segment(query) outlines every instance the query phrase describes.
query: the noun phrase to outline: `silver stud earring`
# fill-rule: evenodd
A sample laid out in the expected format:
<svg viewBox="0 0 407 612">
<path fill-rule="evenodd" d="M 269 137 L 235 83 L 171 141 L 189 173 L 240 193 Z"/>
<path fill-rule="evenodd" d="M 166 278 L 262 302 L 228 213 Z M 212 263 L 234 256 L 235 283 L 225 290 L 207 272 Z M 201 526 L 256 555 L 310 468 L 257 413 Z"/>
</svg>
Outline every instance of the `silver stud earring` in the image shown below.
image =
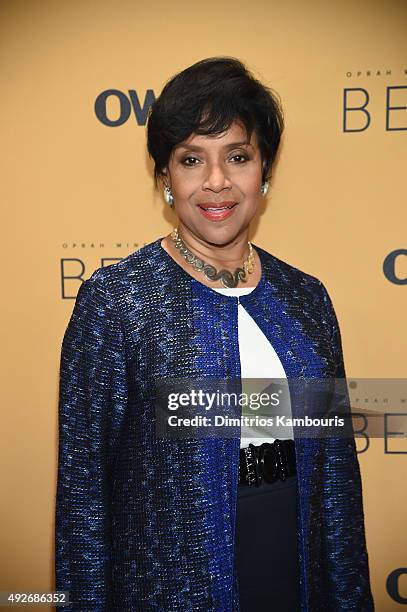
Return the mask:
<svg viewBox="0 0 407 612">
<path fill-rule="evenodd" d="M 173 207 L 174 203 L 174 198 L 172 194 L 171 190 L 167 185 L 164 189 L 164 198 L 167 203 L 170 207 Z"/>
<path fill-rule="evenodd" d="M 268 181 L 264 181 L 261 187 L 261 193 L 263 197 L 265 197 L 268 191 L 269 187 L 269 183 Z"/>
</svg>

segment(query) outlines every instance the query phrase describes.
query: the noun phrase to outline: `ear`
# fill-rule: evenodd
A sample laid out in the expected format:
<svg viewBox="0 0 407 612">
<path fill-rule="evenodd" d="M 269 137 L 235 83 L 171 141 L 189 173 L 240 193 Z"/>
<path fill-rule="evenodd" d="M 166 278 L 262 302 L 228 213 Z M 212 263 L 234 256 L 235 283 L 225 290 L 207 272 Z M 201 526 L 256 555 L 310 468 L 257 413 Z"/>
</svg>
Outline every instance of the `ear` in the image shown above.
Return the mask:
<svg viewBox="0 0 407 612">
<path fill-rule="evenodd" d="M 161 179 L 163 183 L 164 187 L 170 187 L 170 184 L 168 168 L 166 167 L 162 169 L 161 174 Z"/>
</svg>

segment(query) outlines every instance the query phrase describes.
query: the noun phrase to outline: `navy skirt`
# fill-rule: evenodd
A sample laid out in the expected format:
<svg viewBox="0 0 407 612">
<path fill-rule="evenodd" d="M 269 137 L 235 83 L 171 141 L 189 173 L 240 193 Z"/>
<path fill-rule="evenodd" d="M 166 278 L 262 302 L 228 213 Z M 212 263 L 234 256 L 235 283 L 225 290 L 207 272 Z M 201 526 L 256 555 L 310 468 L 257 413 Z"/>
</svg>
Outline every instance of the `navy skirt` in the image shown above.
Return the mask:
<svg viewBox="0 0 407 612">
<path fill-rule="evenodd" d="M 236 566 L 238 577 L 241 612 L 300 612 L 299 571 L 297 540 L 297 493 L 296 476 L 294 475 L 283 481 L 279 480 L 272 484 L 264 483 L 259 487 L 240 484 L 238 488 L 235 544 L 236 556 Z"/>
</svg>

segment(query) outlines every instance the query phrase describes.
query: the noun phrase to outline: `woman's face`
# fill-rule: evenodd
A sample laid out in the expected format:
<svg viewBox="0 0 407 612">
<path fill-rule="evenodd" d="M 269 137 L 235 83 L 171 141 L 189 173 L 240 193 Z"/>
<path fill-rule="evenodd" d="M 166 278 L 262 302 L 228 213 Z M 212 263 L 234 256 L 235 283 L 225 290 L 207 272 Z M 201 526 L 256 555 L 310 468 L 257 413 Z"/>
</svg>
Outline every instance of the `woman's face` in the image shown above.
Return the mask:
<svg viewBox="0 0 407 612">
<path fill-rule="evenodd" d="M 235 121 L 226 132 L 219 136 L 192 135 L 174 148 L 166 171 L 165 184 L 170 186 L 174 199 L 174 207 L 179 219 L 179 225 L 184 235 L 205 243 L 216 245 L 224 245 L 247 233 L 249 225 L 256 212 L 259 201 L 262 178 L 262 162 L 256 135 L 254 130 L 249 143 L 244 127 Z"/>
</svg>

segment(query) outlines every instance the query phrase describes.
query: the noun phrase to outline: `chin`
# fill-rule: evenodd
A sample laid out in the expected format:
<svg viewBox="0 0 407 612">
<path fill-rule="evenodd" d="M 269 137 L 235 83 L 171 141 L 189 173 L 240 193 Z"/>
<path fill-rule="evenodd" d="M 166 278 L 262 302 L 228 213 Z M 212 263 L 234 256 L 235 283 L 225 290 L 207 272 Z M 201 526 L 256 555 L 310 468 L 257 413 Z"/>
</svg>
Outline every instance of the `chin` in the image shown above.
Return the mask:
<svg viewBox="0 0 407 612">
<path fill-rule="evenodd" d="M 226 227 L 222 227 L 218 224 L 219 225 L 209 228 L 199 228 L 199 236 L 208 243 L 218 246 L 226 245 L 234 241 L 239 234 L 244 231 L 244 227 Z"/>
</svg>

